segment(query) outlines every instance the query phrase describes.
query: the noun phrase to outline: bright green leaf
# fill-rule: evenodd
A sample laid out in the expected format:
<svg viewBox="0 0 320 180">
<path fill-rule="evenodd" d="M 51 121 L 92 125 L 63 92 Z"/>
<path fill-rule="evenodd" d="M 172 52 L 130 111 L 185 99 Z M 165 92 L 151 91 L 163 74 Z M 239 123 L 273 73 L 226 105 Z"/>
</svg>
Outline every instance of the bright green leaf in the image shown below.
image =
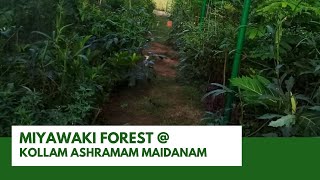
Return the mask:
<svg viewBox="0 0 320 180">
<path fill-rule="evenodd" d="M 270 122 L 269 126 L 274 127 L 289 127 L 294 124 L 295 124 L 296 116 L 294 115 L 286 115 L 288 116 L 284 116 L 279 119 L 275 121 Z"/>
</svg>

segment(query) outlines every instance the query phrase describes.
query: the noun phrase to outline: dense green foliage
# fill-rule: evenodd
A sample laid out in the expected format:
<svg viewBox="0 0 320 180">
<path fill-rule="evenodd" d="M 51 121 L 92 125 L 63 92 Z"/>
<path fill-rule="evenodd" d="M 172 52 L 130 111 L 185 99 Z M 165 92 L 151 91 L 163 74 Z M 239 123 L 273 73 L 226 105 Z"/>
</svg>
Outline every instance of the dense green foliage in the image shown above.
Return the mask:
<svg viewBox="0 0 320 180">
<path fill-rule="evenodd" d="M 87 124 L 96 116 L 96 105 L 108 98 L 108 93 L 119 83 L 126 81 L 133 85 L 135 81 L 148 73 L 142 68 L 147 67 L 141 61 L 140 51 L 146 42 L 146 37 L 153 19 L 152 12 L 154 8 L 151 0 L 132 1 L 128 0 L 59 0 L 55 1 L 49 0 L 16 0 L 12 1 L 1 1 L 0 16 L 0 135 L 10 135 L 10 125 L 21 125 L 50 124 L 54 125 Z"/>
<path fill-rule="evenodd" d="M 9 135 L 11 125 L 32 125 L 39 124 L 60 125 L 91 124 L 99 114 L 98 106 L 107 99 L 110 93 L 120 84 L 134 86 L 138 80 L 149 78 L 152 73 L 148 65 L 148 61 L 141 57 L 141 51 L 146 43 L 150 28 L 154 20 L 152 13 L 154 6 L 151 0 L 13 0 L 11 1 L 1 1 L 0 12 L 0 135 Z M 199 22 L 203 0 L 174 0 L 172 10 L 173 29 L 171 33 L 171 40 L 179 50 L 181 60 L 178 68 L 180 81 L 210 87 L 204 99 L 210 99 L 213 104 L 222 106 L 212 112 L 208 112 L 204 117 L 205 123 L 220 124 L 223 117 L 224 107 L 222 102 L 226 94 L 233 93 L 237 98 L 233 105 L 233 118 L 231 123 L 244 125 L 244 136 L 320 136 L 320 2 L 316 0 L 260 0 L 252 1 L 249 21 L 239 77 L 229 80 L 236 44 L 243 4 L 241 0 L 208 0 L 204 22 Z M 228 88 L 229 84 L 236 88 Z"/>
<path fill-rule="evenodd" d="M 198 25 L 202 0 L 176 0 L 173 10 L 174 29 L 172 36 L 181 53 L 180 74 L 182 80 L 199 82 L 202 84 L 206 82 L 212 83 L 219 88 L 211 92 L 205 96 L 220 96 L 225 93 L 233 93 L 239 98 L 234 105 L 233 122 L 244 126 L 246 136 L 320 136 L 320 23 L 320 2 L 316 0 L 266 0 L 252 1 L 252 5 L 244 50 L 240 77 L 227 81 L 231 68 L 236 45 L 237 31 L 240 23 L 243 1 L 232 0 L 208 1 L 207 11 L 203 29 Z M 221 111 L 209 112 L 205 118 L 210 123 L 219 124 L 223 110 L 221 106 Z M 230 83 L 240 91 L 232 91 L 225 86 Z"/>
</svg>

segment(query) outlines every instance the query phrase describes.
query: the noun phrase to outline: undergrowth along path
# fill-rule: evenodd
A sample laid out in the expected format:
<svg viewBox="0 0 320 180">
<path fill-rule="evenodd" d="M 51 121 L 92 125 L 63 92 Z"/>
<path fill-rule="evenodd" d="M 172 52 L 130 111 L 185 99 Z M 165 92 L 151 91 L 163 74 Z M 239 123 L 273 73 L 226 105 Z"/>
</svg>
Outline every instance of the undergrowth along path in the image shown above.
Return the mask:
<svg viewBox="0 0 320 180">
<path fill-rule="evenodd" d="M 121 90 L 112 94 L 110 100 L 103 106 L 97 122 L 98 124 L 113 125 L 191 125 L 198 124 L 201 118 L 202 112 L 201 95 L 197 88 L 180 84 L 176 82 L 177 74 L 176 68 L 178 64 L 178 53 L 173 50 L 166 42 L 167 37 L 168 39 L 169 30 L 166 26 L 167 19 L 164 17 L 157 17 L 157 23 L 153 31 L 153 41 L 149 43 L 143 51 L 143 55 L 151 55 L 157 58 L 155 62 L 154 69 L 157 77 L 148 84 L 139 84 L 138 86 Z"/>
</svg>

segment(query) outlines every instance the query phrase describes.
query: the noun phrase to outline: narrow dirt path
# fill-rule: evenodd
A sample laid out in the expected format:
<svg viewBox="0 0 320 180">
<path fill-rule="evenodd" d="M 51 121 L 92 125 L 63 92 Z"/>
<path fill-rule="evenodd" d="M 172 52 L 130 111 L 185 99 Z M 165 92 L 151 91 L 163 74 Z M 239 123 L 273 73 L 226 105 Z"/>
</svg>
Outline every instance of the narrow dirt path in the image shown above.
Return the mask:
<svg viewBox="0 0 320 180">
<path fill-rule="evenodd" d="M 193 87 L 180 85 L 176 81 L 177 72 L 175 71 L 178 64 L 178 53 L 174 51 L 171 47 L 160 41 L 149 43 L 146 49 L 144 49 L 143 54 L 146 55 L 153 54 L 157 59 L 154 66 L 154 69 L 157 76 L 155 80 L 148 84 L 138 85 L 137 87 L 125 89 L 115 93 L 112 95 L 109 102 L 103 106 L 97 122 L 98 124 L 117 125 L 189 125 L 198 124 L 202 114 L 201 107 L 201 103 L 200 99 L 201 95 L 197 89 Z M 163 17 L 160 17 L 160 29 L 165 26 Z"/>
</svg>

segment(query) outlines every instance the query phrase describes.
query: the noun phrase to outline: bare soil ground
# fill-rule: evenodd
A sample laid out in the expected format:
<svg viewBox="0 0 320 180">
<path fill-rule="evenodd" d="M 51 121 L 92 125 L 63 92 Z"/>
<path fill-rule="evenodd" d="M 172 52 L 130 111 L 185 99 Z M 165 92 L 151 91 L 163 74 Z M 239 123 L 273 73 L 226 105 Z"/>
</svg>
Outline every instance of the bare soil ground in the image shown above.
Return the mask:
<svg viewBox="0 0 320 180">
<path fill-rule="evenodd" d="M 176 52 L 169 46 L 164 43 L 158 42 L 151 42 L 143 52 L 144 55 L 152 54 L 158 57 L 155 64 L 154 69 L 157 76 L 155 80 L 148 84 L 141 84 L 133 88 L 128 88 L 115 93 L 111 96 L 110 101 L 103 106 L 97 122 L 98 124 L 117 125 L 191 125 L 198 124 L 202 115 L 202 105 L 200 100 L 201 96 L 199 92 L 196 88 L 189 86 L 183 86 L 176 82 L 176 75 L 177 77 L 176 67 L 178 64 L 178 53 Z"/>
</svg>

